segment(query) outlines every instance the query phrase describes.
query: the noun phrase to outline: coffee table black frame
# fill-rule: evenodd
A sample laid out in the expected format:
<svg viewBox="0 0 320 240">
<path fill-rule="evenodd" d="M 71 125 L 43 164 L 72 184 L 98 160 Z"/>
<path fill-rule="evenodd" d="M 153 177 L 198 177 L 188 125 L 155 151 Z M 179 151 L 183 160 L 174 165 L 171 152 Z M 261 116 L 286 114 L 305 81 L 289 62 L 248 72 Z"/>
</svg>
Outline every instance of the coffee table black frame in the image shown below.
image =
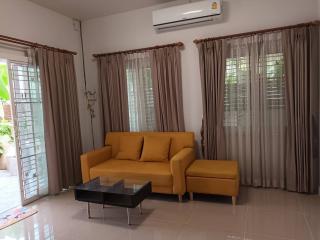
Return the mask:
<svg viewBox="0 0 320 240">
<path fill-rule="evenodd" d="M 103 182 L 106 178 L 103 179 L 99 177 L 88 182 L 75 187 L 75 191 L 74 192 L 76 200 L 84 202 L 88 202 L 87 203 L 88 218 L 91 218 L 90 209 L 90 203 L 93 203 L 105 205 L 117 206 L 126 208 L 127 210 L 128 225 L 131 225 L 130 216 L 130 209 L 135 208 L 138 206 L 141 214 L 142 214 L 142 209 L 141 204 L 144 199 L 148 197 L 151 193 L 151 181 L 137 181 L 130 179 L 114 179 L 108 182 L 110 183 L 105 185 Z M 128 186 L 126 182 L 137 183 Z"/>
</svg>

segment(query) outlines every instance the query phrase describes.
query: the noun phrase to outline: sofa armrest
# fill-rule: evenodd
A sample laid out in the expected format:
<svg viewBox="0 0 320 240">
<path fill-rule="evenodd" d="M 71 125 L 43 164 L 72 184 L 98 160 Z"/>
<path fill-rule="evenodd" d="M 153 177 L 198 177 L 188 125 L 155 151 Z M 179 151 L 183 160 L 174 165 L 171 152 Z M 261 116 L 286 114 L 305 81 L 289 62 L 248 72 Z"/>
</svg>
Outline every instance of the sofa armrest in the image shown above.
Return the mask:
<svg viewBox="0 0 320 240">
<path fill-rule="evenodd" d="M 182 195 L 186 192 L 186 179 L 185 174 L 186 170 L 195 159 L 195 152 L 193 148 L 184 148 L 171 158 L 170 163 L 171 170 L 173 177 L 173 193 L 177 194 Z"/>
<path fill-rule="evenodd" d="M 86 153 L 81 155 L 81 163 L 82 179 L 84 183 L 89 181 L 90 179 L 90 168 L 91 168 L 111 158 L 112 154 L 112 150 L 111 146 L 105 146 L 105 147 L 89 152 Z"/>
</svg>

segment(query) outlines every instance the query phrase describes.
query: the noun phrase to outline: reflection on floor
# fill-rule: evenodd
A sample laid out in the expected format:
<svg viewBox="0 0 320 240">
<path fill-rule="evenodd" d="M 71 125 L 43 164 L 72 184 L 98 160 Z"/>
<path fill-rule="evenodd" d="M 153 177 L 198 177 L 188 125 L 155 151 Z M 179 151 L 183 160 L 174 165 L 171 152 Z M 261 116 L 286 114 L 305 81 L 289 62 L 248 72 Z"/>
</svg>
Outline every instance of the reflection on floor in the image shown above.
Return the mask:
<svg viewBox="0 0 320 240">
<path fill-rule="evenodd" d="M 21 205 L 20 191 L 19 182 L 18 176 L 12 176 L 8 171 L 4 170 L 0 170 L 0 213 L 2 213 L 10 209 Z"/>
<path fill-rule="evenodd" d="M 54 239 L 71 240 L 92 239 L 122 240 L 126 239 L 135 240 L 168 240 L 172 239 L 185 240 L 309 240 L 320 240 L 320 196 L 304 195 L 276 190 L 271 190 L 248 188 L 242 188 L 238 206 L 232 207 L 230 198 L 210 197 L 195 195 L 195 201 L 186 201 L 182 203 L 178 203 L 175 198 L 164 196 L 157 196 L 143 201 L 143 216 L 139 215 L 138 210 L 132 210 L 132 221 L 134 225 L 128 227 L 125 208 L 109 207 L 103 209 L 101 205 L 93 205 L 91 213 L 94 219 L 87 219 L 86 204 L 75 201 L 72 192 L 67 192 L 54 197 L 48 197 L 38 201 L 29 206 L 40 210 L 37 214 L 0 232 L 0 239 L 10 240 L 14 239 L 25 240 Z"/>
</svg>

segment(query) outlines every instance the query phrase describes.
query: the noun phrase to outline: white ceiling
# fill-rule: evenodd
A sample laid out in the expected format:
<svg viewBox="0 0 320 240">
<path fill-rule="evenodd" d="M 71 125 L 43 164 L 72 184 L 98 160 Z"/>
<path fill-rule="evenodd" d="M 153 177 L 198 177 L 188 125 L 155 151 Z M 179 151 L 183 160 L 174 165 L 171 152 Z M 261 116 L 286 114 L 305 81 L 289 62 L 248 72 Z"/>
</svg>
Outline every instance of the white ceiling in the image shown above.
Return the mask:
<svg viewBox="0 0 320 240">
<path fill-rule="evenodd" d="M 29 0 L 42 6 L 50 9 L 72 18 L 83 20 L 104 16 L 146 7 L 158 4 L 169 2 L 174 0 Z"/>
</svg>

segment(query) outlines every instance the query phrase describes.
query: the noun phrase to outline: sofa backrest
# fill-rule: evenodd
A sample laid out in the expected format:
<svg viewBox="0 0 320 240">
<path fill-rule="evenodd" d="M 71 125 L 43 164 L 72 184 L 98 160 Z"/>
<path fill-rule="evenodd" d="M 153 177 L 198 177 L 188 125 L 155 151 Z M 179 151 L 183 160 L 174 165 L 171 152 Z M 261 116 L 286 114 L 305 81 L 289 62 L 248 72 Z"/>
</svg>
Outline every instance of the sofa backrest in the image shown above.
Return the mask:
<svg viewBox="0 0 320 240">
<path fill-rule="evenodd" d="M 192 132 L 110 132 L 106 134 L 105 145 L 109 145 L 112 146 L 112 157 L 115 157 L 119 151 L 120 139 L 121 136 L 129 135 L 140 136 L 169 136 L 171 139 L 171 143 L 169 155 L 170 159 L 172 157 L 178 152 L 184 148 L 194 148 L 195 140 L 194 133 Z"/>
</svg>

